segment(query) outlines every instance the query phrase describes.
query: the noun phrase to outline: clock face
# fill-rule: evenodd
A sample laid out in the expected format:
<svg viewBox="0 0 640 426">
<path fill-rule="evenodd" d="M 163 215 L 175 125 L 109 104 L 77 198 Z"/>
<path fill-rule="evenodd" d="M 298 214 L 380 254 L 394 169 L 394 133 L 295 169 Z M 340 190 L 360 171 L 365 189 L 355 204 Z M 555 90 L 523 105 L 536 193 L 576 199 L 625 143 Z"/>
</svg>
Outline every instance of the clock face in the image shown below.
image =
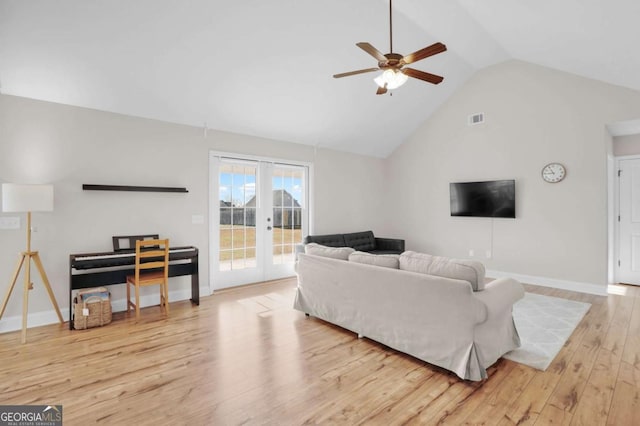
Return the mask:
<svg viewBox="0 0 640 426">
<path fill-rule="evenodd" d="M 546 182 L 555 183 L 559 182 L 565 178 L 566 172 L 565 168 L 562 164 L 556 163 L 551 163 L 547 165 L 542 169 L 542 177 Z"/>
</svg>

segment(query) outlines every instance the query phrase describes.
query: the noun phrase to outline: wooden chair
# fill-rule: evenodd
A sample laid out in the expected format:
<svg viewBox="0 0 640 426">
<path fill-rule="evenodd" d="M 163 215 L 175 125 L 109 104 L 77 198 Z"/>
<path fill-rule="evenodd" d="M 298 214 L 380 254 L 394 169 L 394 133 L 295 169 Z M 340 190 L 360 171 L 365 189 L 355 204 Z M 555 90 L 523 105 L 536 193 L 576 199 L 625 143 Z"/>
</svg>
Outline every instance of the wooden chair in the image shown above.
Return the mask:
<svg viewBox="0 0 640 426">
<path fill-rule="evenodd" d="M 160 285 L 160 306 L 165 308 L 167 316 L 169 312 L 168 295 L 169 243 L 169 239 L 150 239 L 146 240 L 136 240 L 135 274 L 127 276 L 127 312 L 134 307 L 137 320 L 140 315 L 140 287 L 155 285 Z M 130 290 L 132 285 L 135 289 L 135 303 L 131 302 Z M 152 270 L 153 271 L 145 272 L 144 271 Z"/>
</svg>

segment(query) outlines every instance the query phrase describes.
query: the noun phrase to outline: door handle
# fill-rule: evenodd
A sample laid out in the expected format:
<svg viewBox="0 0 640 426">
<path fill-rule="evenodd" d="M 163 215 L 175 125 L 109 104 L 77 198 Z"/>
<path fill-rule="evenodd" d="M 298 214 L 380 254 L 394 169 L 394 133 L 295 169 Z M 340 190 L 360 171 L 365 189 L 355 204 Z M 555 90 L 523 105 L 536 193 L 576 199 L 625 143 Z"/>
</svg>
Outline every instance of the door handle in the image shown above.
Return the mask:
<svg viewBox="0 0 640 426">
<path fill-rule="evenodd" d="M 269 226 L 268 225 L 267 230 L 271 231 L 269 230 L 272 230 L 272 228 L 273 227 Z"/>
</svg>

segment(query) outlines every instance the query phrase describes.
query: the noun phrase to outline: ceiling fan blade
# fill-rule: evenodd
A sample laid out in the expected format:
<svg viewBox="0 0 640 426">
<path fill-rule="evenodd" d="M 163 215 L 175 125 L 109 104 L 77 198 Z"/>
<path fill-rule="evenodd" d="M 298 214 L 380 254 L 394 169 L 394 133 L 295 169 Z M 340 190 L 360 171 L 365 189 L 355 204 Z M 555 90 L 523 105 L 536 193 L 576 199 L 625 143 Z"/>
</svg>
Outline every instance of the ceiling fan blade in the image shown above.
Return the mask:
<svg viewBox="0 0 640 426">
<path fill-rule="evenodd" d="M 403 62 L 406 64 L 410 64 L 426 58 L 433 55 L 441 53 L 447 50 L 446 46 L 443 43 L 438 42 L 430 46 L 424 48 L 408 55 L 403 58 Z"/>
<path fill-rule="evenodd" d="M 387 92 L 387 85 L 386 82 L 384 87 L 378 87 L 377 92 L 376 90 L 376 95 L 380 95 L 388 93 Z"/>
<path fill-rule="evenodd" d="M 367 68 L 369 69 L 365 69 L 348 72 L 333 75 L 334 78 L 340 78 L 349 76 L 354 75 L 371 72 L 377 71 L 380 69 L 378 68 Z"/>
<path fill-rule="evenodd" d="M 440 76 L 432 74 L 422 71 L 410 68 L 403 68 L 401 71 L 407 76 L 419 79 L 433 84 L 438 84 L 442 82 L 444 78 Z"/>
<path fill-rule="evenodd" d="M 383 54 L 370 44 L 366 42 L 360 42 L 356 44 L 356 45 L 375 58 L 380 62 L 385 62 L 387 59 Z"/>
</svg>

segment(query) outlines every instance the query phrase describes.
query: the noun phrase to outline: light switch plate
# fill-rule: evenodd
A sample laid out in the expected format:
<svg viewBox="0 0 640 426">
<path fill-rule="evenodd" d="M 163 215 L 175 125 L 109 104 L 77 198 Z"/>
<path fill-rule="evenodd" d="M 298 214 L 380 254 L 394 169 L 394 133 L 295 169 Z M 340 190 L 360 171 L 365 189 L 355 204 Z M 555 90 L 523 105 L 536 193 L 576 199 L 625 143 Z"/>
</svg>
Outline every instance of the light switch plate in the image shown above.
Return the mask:
<svg viewBox="0 0 640 426">
<path fill-rule="evenodd" d="M 5 217 L 0 217 L 0 229 L 8 230 L 13 229 L 20 229 L 20 217 L 16 216 L 9 216 Z"/>
</svg>

